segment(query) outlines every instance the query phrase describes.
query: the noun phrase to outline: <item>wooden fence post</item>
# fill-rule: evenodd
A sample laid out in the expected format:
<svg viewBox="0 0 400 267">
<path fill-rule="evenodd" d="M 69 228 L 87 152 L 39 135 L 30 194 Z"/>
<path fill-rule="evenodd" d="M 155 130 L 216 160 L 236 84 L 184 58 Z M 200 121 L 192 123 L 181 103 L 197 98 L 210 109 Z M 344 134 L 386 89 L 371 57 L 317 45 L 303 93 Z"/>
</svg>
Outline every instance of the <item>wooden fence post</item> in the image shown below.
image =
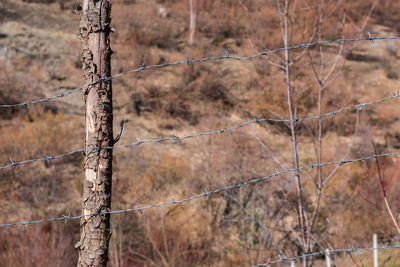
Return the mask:
<svg viewBox="0 0 400 267">
<path fill-rule="evenodd" d="M 374 267 L 378 267 L 378 250 L 376 249 L 377 247 L 377 234 L 373 234 L 373 248 L 376 248 L 373 250 L 374 266 Z"/>
<path fill-rule="evenodd" d="M 112 149 L 101 149 L 113 145 L 113 126 L 112 92 L 111 80 L 99 82 L 87 88 L 85 93 L 86 131 L 85 175 L 82 202 L 82 215 L 111 211 L 112 160 Z M 83 0 L 80 28 L 80 33 L 82 41 L 82 68 L 86 83 L 91 83 L 101 78 L 109 77 L 111 72 L 110 58 L 112 53 L 109 40 L 111 4 L 106 0 Z M 84 216 L 80 223 L 80 240 L 75 246 L 79 253 L 78 266 L 106 266 L 108 259 L 108 250 L 110 235 L 110 214 L 96 216 Z"/>
<path fill-rule="evenodd" d="M 326 261 L 326 265 L 327 267 L 331 267 L 331 261 L 329 253 L 329 249 L 327 247 L 326 252 L 326 256 L 325 254 Z"/>
</svg>

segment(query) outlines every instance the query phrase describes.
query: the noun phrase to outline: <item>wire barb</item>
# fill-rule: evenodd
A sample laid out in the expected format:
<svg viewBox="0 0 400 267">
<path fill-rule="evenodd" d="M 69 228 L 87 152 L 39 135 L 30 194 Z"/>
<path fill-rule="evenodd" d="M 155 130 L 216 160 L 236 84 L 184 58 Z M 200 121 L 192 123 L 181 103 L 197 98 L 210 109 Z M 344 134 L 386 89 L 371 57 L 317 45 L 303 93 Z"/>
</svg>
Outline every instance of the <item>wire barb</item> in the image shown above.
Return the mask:
<svg viewBox="0 0 400 267">
<path fill-rule="evenodd" d="M 203 188 L 205 192 L 206 199 L 209 200 L 209 194 L 206 188 L 206 187 Z"/>
<path fill-rule="evenodd" d="M 230 51 L 226 50 L 224 52 L 224 57 L 225 59 L 229 59 L 230 57 L 229 52 Z"/>
<path fill-rule="evenodd" d="M 144 63 L 143 61 L 141 68 L 140 67 L 139 71 L 142 72 L 146 69 L 146 67 Z"/>
<path fill-rule="evenodd" d="M 49 162 L 54 158 L 51 156 L 49 156 L 45 154 L 42 154 L 46 159 L 47 164 L 51 163 Z"/>
<path fill-rule="evenodd" d="M 64 225 L 65 223 L 66 225 L 67 221 L 68 223 L 71 218 L 70 211 L 66 217 L 66 215 L 62 216 L 64 217 Z"/>
<path fill-rule="evenodd" d="M 373 45 L 374 42 L 374 38 L 372 37 L 370 32 L 368 32 L 369 39 Z"/>
</svg>

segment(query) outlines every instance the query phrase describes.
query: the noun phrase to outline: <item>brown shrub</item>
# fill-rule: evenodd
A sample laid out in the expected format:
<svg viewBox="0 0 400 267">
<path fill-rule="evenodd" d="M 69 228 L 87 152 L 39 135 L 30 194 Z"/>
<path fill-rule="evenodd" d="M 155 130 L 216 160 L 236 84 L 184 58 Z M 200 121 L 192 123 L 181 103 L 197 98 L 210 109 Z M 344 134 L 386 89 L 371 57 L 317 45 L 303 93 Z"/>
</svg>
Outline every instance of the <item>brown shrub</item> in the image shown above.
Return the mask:
<svg viewBox="0 0 400 267">
<path fill-rule="evenodd" d="M 154 211 L 136 215 L 134 221 L 131 214 L 115 220 L 119 223 L 114 225 L 114 230 L 110 262 L 116 265 L 116 261 L 122 266 L 194 266 L 200 264 L 210 264 L 215 261 L 216 256 L 210 249 L 213 239 L 209 232 L 201 224 L 204 219 L 199 213 L 195 213 L 186 209 L 178 207 L 170 209 L 167 213 Z M 118 248 L 118 243 L 124 246 Z"/>
<path fill-rule="evenodd" d="M 51 223 L 31 226 L 27 227 L 2 229 L 0 232 L 0 261 L 3 266 L 14 266 L 18 267 L 27 266 L 76 266 L 77 254 L 74 248 L 74 242 L 78 237 L 78 223 L 70 223 L 67 226 L 62 223 Z"/>
<path fill-rule="evenodd" d="M 79 171 L 81 167 L 81 155 L 77 154 L 63 159 L 48 161 L 41 161 L 29 165 L 22 165 L 14 169 L 10 168 L 5 171 L 0 173 L 0 182 L 6 189 L 0 199 L 3 200 L 22 202 L 35 209 L 40 210 L 47 206 L 47 211 L 51 207 L 57 211 L 64 208 L 64 205 L 55 205 L 60 202 L 63 203 L 70 193 L 75 191 L 74 187 L 69 187 L 69 183 L 79 175 Z M 1 137 L 5 145 L 1 147 L 3 156 L 3 163 L 9 162 L 9 156 L 15 161 L 19 161 L 32 158 L 39 158 L 61 154 L 82 146 L 80 139 L 79 122 L 71 118 L 67 118 L 65 114 L 61 112 L 54 114 L 50 111 L 40 113 L 33 110 L 27 112 L 25 119 L 27 120 L 3 128 Z M 65 135 L 66 131 L 70 134 Z"/>
</svg>

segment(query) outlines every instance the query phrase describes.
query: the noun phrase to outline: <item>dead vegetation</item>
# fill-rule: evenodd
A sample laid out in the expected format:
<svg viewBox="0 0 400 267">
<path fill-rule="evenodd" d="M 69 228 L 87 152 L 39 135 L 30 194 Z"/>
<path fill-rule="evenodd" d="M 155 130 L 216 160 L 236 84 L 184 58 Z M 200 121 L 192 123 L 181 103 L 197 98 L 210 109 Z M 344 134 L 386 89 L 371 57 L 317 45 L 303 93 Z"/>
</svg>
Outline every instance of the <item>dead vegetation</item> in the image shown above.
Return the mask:
<svg viewBox="0 0 400 267">
<path fill-rule="evenodd" d="M 296 213 L 298 201 L 293 175 L 283 175 L 258 184 L 212 196 L 207 200 L 198 200 L 187 204 L 113 216 L 110 258 L 110 266 L 231 266 L 265 262 L 281 253 L 290 256 L 307 252 L 295 236 L 301 232 Z M 285 72 L 280 66 L 285 54 L 279 54 L 244 62 L 225 61 L 177 66 L 128 75 L 114 81 L 115 126 L 123 119 L 128 119 L 127 128 L 120 142 L 125 144 L 138 140 L 177 136 L 222 129 L 261 117 L 289 118 Z M 113 196 L 113 209 L 122 209 L 181 198 L 259 177 L 293 166 L 290 126 L 277 123 L 260 123 L 234 132 L 182 141 L 115 150 Z M 222 1 L 196 0 L 197 21 L 193 44 L 189 46 L 189 8 L 186 1 L 119 1 L 113 1 L 113 73 L 146 65 L 211 56 L 233 55 L 242 56 L 284 46 L 277 6 L 262 0 Z M 77 37 L 79 15 L 75 15 L 72 0 L 60 5 L 54 1 L 8 1 L 0 4 L 0 104 L 6 104 L 35 99 L 80 86 L 79 41 Z M 291 67 L 292 102 L 296 117 L 310 116 L 387 96 L 396 91 L 399 63 L 398 41 L 377 41 L 345 45 L 342 51 L 335 45 L 292 51 L 290 57 L 296 58 L 304 53 Z M 347 242 L 354 246 L 363 246 L 365 238 L 377 232 L 388 240 L 396 239 L 398 235 L 384 207 L 375 175 L 378 169 L 371 162 L 340 167 L 324 188 L 313 230 L 317 241 L 309 249 L 344 247 Z M 0 172 L 0 202 L 5 209 L 0 216 L 0 223 L 60 216 L 79 213 L 82 187 L 82 156 L 76 155 L 59 160 L 34 163 Z M 296 124 L 294 129 L 298 140 L 298 158 L 300 166 L 318 162 L 318 135 L 321 131 L 322 163 L 373 154 L 370 141 L 372 136 L 379 152 L 390 152 L 399 148 L 397 101 L 392 101 L 357 111 L 347 111 L 321 121 L 321 129 L 317 120 Z M 1 165 L 8 164 L 10 156 L 14 161 L 68 152 L 83 146 L 83 101 L 78 94 L 61 100 L 27 108 L 2 110 L 0 114 Z M 297 7 L 293 7 L 292 44 L 320 40 L 366 36 L 397 36 L 398 30 L 398 1 L 384 1 L 373 6 L 374 1 L 327 1 L 318 11 L 309 1 L 296 1 Z M 0 262 L 14 266 L 75 266 L 76 254 L 73 248 L 79 229 L 77 222 L 34 225 L 24 229 L 0 229 Z M 311 216 L 316 198 L 316 169 L 301 172 L 305 214 Z M 326 74 L 336 61 L 331 81 L 319 100 L 314 68 Z M 397 180 L 392 178 L 387 196 L 395 216 L 399 214 Z M 387 159 L 384 164 L 387 175 L 398 176 L 396 159 Z M 322 176 L 331 174 L 335 167 L 322 169 Z M 316 24 L 316 14 L 323 14 L 325 21 Z M 41 28 L 53 21 L 54 29 Z M 30 22 L 23 14 L 29 14 Z"/>
</svg>

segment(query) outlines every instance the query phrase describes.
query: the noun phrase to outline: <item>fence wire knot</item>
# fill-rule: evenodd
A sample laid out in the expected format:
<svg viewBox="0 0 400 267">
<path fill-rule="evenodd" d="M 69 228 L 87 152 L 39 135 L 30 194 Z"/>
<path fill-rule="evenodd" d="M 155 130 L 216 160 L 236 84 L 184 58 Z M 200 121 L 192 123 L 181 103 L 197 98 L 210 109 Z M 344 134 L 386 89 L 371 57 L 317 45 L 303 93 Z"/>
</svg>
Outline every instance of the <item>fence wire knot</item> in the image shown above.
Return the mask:
<svg viewBox="0 0 400 267">
<path fill-rule="evenodd" d="M 143 215 L 143 212 L 141 207 L 137 205 L 135 205 L 135 207 L 134 211 L 138 211 L 142 214 L 140 215 Z"/>
<path fill-rule="evenodd" d="M 111 81 L 111 77 L 110 76 L 106 76 L 106 74 L 104 74 L 104 76 L 100 79 L 105 83 L 109 83 L 107 82 Z"/>
<path fill-rule="evenodd" d="M 368 32 L 369 39 L 373 45 L 374 42 L 372 42 L 376 39 L 372 37 L 370 32 Z"/>
<path fill-rule="evenodd" d="M 142 142 L 139 138 L 136 138 L 137 142 L 134 144 L 137 146 L 141 146 L 139 145 L 143 144 L 143 140 Z"/>
<path fill-rule="evenodd" d="M 71 218 L 70 212 L 69 211 L 68 215 L 65 215 L 63 216 L 64 220 L 64 224 L 68 223 Z"/>
<path fill-rule="evenodd" d="M 13 167 L 17 166 L 18 164 L 16 161 L 15 163 L 11 157 L 9 158 L 10 160 L 12 168 Z"/>
<path fill-rule="evenodd" d="M 19 225 L 24 226 L 25 226 L 25 230 L 29 229 L 28 228 L 29 223 L 28 222 L 24 222 Z"/>
<path fill-rule="evenodd" d="M 281 262 L 285 263 L 287 261 L 287 257 L 286 256 L 282 256 L 279 254 L 278 256 Z"/>
<path fill-rule="evenodd" d="M 230 51 L 226 50 L 224 52 L 224 57 L 225 59 L 229 59 L 230 57 L 229 52 Z"/>
<path fill-rule="evenodd" d="M 205 195 L 206 195 L 206 199 L 209 200 L 209 193 L 206 188 L 207 187 L 204 187 Z"/>
<path fill-rule="evenodd" d="M 99 212 L 99 215 L 104 216 L 106 216 L 110 213 L 106 211 L 104 211 L 103 210 Z"/>
<path fill-rule="evenodd" d="M 388 243 L 384 244 L 381 242 L 380 243 L 381 247 L 383 248 L 381 249 L 388 250 L 388 249 L 387 246 L 388 248 Z"/>
<path fill-rule="evenodd" d="M 366 107 L 366 104 L 362 104 L 360 105 L 358 110 L 361 111 Z"/>
<path fill-rule="evenodd" d="M 45 159 L 48 164 L 49 164 L 52 159 L 53 161 L 53 157 L 51 156 L 45 155 L 47 154 L 42 154 L 44 157 L 44 161 Z"/>
</svg>

